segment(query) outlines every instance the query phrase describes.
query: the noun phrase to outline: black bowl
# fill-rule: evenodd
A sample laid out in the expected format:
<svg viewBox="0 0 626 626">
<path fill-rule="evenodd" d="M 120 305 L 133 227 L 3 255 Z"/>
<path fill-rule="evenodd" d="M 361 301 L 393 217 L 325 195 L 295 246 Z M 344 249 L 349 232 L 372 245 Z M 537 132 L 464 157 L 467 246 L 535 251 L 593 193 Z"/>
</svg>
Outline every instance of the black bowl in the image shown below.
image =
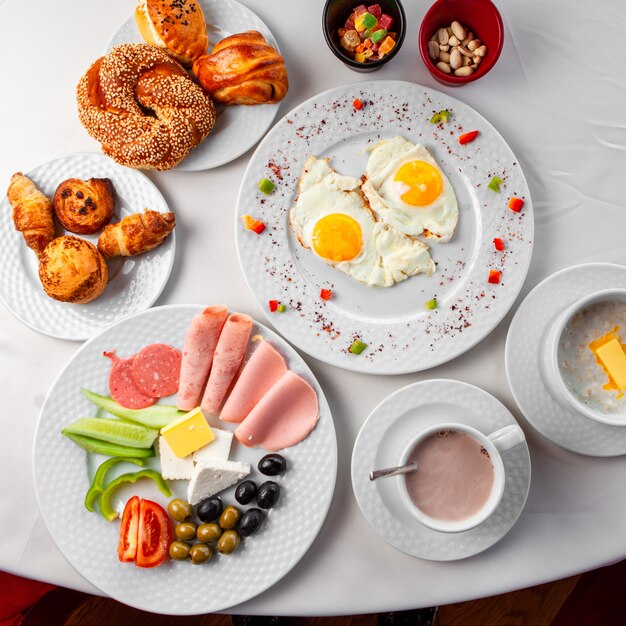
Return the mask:
<svg viewBox="0 0 626 626">
<path fill-rule="evenodd" d="M 406 17 L 401 2 L 397 0 L 372 0 L 368 2 L 359 2 L 359 0 L 326 0 L 323 12 L 322 25 L 325 38 L 330 49 L 344 64 L 355 71 L 364 72 L 370 72 L 378 69 L 393 58 L 397 54 L 403 43 L 406 31 Z M 393 32 L 397 32 L 396 45 L 389 54 L 376 61 L 361 63 L 354 61 L 340 45 L 339 28 L 343 28 L 345 22 L 355 7 L 361 4 L 379 4 L 384 12 L 392 16 L 394 21 L 392 26 Z"/>
</svg>

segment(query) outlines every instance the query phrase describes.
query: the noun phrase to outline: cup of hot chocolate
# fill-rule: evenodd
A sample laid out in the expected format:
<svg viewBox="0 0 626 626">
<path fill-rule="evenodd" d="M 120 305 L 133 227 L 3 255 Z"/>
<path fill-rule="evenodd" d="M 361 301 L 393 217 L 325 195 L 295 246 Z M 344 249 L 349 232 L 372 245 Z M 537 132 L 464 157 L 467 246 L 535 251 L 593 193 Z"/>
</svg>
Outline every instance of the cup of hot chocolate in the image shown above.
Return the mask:
<svg viewBox="0 0 626 626">
<path fill-rule="evenodd" d="M 417 470 L 397 478 L 401 497 L 407 508 L 417 520 L 429 528 L 444 532 L 459 532 L 471 529 L 483 522 L 495 511 L 503 495 L 506 475 L 501 453 L 525 441 L 522 429 L 517 425 L 509 425 L 487 435 L 472 427 L 458 423 L 440 423 L 419 432 L 406 447 L 400 460 L 401 465 L 413 462 L 417 463 Z"/>
</svg>

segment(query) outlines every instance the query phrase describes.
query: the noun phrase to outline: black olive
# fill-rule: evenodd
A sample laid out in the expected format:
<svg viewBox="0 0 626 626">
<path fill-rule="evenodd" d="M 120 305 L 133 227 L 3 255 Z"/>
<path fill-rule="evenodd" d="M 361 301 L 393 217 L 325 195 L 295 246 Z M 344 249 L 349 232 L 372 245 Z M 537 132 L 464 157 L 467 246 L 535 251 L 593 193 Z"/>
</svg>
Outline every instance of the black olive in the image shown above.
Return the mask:
<svg viewBox="0 0 626 626">
<path fill-rule="evenodd" d="M 213 497 L 204 499 L 197 505 L 196 512 L 199 519 L 203 522 L 211 522 L 219 518 L 223 511 L 223 503 L 219 496 L 213 496 Z"/>
<path fill-rule="evenodd" d="M 274 506 L 278 500 L 280 495 L 280 487 L 275 481 L 266 481 L 259 487 L 257 495 L 257 502 L 260 507 L 264 509 L 268 509 Z"/>
<path fill-rule="evenodd" d="M 278 454 L 267 454 L 258 462 L 258 468 L 260 472 L 266 475 L 273 476 L 283 473 L 286 469 L 286 461 L 284 457 Z"/>
<path fill-rule="evenodd" d="M 250 508 L 244 512 L 239 522 L 238 531 L 241 536 L 247 537 L 255 533 L 263 523 L 266 514 L 260 509 L 256 508 Z"/>
<path fill-rule="evenodd" d="M 244 505 L 248 504 L 256 497 L 257 493 L 257 487 L 255 483 L 251 480 L 247 480 L 240 483 L 237 487 L 235 491 L 235 498 L 239 503 Z"/>
</svg>

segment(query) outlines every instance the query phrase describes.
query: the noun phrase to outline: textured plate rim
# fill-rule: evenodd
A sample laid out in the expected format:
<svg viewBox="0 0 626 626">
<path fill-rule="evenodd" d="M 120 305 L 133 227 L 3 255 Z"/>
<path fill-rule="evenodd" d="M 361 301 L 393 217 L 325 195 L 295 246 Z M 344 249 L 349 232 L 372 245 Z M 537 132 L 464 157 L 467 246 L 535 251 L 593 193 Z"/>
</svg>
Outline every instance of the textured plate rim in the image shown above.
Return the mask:
<svg viewBox="0 0 626 626">
<path fill-rule="evenodd" d="M 529 191 L 526 203 L 531 214 L 528 233 L 532 241 L 526 244 L 525 252 L 522 256 L 521 273 L 519 277 L 519 283 L 508 289 L 511 299 L 509 305 L 501 308 L 491 321 L 482 334 L 478 334 L 464 344 L 462 349 L 447 356 L 431 359 L 427 365 L 402 365 L 402 359 L 395 359 L 393 365 L 386 367 L 384 371 L 372 371 L 372 365 L 368 366 L 367 362 L 355 359 L 349 362 L 337 363 L 322 350 L 314 352 L 302 346 L 291 332 L 285 333 L 283 327 L 274 324 L 275 318 L 271 317 L 256 291 L 251 284 L 245 270 L 240 241 L 240 210 L 244 186 L 252 170 L 255 157 L 260 150 L 270 143 L 278 128 L 288 116 L 305 109 L 317 100 L 348 89 L 364 88 L 371 86 L 371 82 L 357 80 L 357 82 L 334 87 L 314 95 L 287 112 L 265 136 L 258 145 L 250 159 L 242 177 L 236 201 L 234 220 L 236 249 L 240 267 L 249 291 L 259 306 L 268 322 L 289 341 L 311 356 L 325 363 L 345 370 L 374 375 L 398 375 L 421 372 L 446 363 L 466 353 L 491 334 L 514 306 L 527 279 L 533 251 L 535 230 L 532 198 Z M 517 163 L 521 176 L 527 187 L 527 182 L 519 161 L 502 135 L 486 118 L 471 106 L 448 94 L 410 81 L 390 79 L 377 81 L 378 85 L 400 83 L 413 86 L 443 98 L 453 104 L 457 103 L 472 110 L 491 130 Z M 288 317 L 284 316 L 283 325 Z"/>
<path fill-rule="evenodd" d="M 335 494 L 338 464 L 337 435 L 331 410 L 321 385 L 306 362 L 286 340 L 266 325 L 253 318 L 254 323 L 263 331 L 268 331 L 286 346 L 290 357 L 294 355 L 304 364 L 309 374 L 319 388 L 319 405 L 327 414 L 332 430 L 332 448 L 329 461 L 334 465 L 331 483 L 319 522 L 313 530 L 308 542 L 304 542 L 294 556 L 293 562 L 275 578 L 269 579 L 270 583 L 238 600 L 236 604 L 229 604 L 211 609 L 211 612 L 225 611 L 260 595 L 270 589 L 279 582 L 298 564 L 314 543 L 327 518 Z M 77 355 L 90 347 L 91 343 L 97 339 L 101 333 L 107 332 L 119 324 L 126 323 L 132 318 L 158 311 L 189 308 L 194 309 L 206 306 L 202 304 L 169 304 L 137 312 L 117 321 L 89 339 L 69 358 L 49 388 L 37 417 L 32 446 L 31 465 L 36 502 L 41 518 L 57 549 L 71 568 L 105 595 L 140 610 L 155 612 L 151 607 L 140 603 L 130 603 L 126 599 L 110 595 L 94 581 L 84 576 L 60 548 L 56 536 L 49 527 L 44 513 L 36 479 L 36 449 L 42 422 L 43 413 L 49 399 L 57 385 Z M 158 613 L 166 615 L 199 615 L 205 612 L 187 612 L 183 609 L 170 613 Z M 229 314 L 233 312 L 229 308 Z"/>
<path fill-rule="evenodd" d="M 32 171 L 53 162 L 68 158 L 85 156 L 105 159 L 116 167 L 133 172 L 142 177 L 145 183 L 152 188 L 157 195 L 161 198 L 165 207 L 170 208 L 163 195 L 157 187 L 144 172 L 133 168 L 126 168 L 102 153 L 78 152 L 71 152 L 53 158 L 30 167 L 25 175 L 29 177 Z M 118 318 L 111 324 L 114 324 L 128 317 L 150 309 L 163 292 L 169 280 L 174 264 L 176 248 L 176 234 L 174 229 L 170 234 L 170 242 L 171 251 L 168 265 L 158 286 L 148 304 L 143 308 Z M 10 314 L 21 323 L 32 330 L 53 338 L 71 341 L 86 341 L 100 333 L 84 336 L 61 334 L 44 330 L 22 319 L 16 311 L 10 307 L 0 289 L 0 300 Z M 105 330 L 109 326 L 102 328 L 99 332 Z"/>
</svg>

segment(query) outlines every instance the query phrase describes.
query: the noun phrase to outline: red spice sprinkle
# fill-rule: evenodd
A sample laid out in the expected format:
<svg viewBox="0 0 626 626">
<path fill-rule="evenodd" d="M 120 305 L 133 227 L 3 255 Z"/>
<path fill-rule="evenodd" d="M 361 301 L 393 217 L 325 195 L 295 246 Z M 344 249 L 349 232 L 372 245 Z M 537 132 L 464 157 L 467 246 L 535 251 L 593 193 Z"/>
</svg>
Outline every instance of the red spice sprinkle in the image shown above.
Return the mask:
<svg viewBox="0 0 626 626">
<path fill-rule="evenodd" d="M 505 247 L 504 242 L 501 238 L 494 238 L 493 242 L 496 250 L 501 251 L 503 251 Z"/>
<path fill-rule="evenodd" d="M 332 290 L 326 289 L 321 289 L 320 294 L 321 299 L 325 300 L 326 301 L 330 300 L 333 294 Z"/>
<path fill-rule="evenodd" d="M 459 144 L 463 145 L 471 142 L 475 140 L 479 133 L 479 132 L 480 131 L 476 130 L 460 135 L 458 139 Z"/>
<path fill-rule="evenodd" d="M 489 273 L 488 282 L 491 284 L 499 284 L 502 272 L 497 270 L 490 270 Z"/>
<path fill-rule="evenodd" d="M 523 207 L 525 202 L 521 199 L 516 197 L 512 197 L 509 201 L 508 206 L 512 211 L 519 213 Z"/>
<path fill-rule="evenodd" d="M 361 110 L 363 107 L 364 106 L 362 101 L 358 98 L 356 98 L 353 102 L 353 107 L 357 110 Z"/>
</svg>

